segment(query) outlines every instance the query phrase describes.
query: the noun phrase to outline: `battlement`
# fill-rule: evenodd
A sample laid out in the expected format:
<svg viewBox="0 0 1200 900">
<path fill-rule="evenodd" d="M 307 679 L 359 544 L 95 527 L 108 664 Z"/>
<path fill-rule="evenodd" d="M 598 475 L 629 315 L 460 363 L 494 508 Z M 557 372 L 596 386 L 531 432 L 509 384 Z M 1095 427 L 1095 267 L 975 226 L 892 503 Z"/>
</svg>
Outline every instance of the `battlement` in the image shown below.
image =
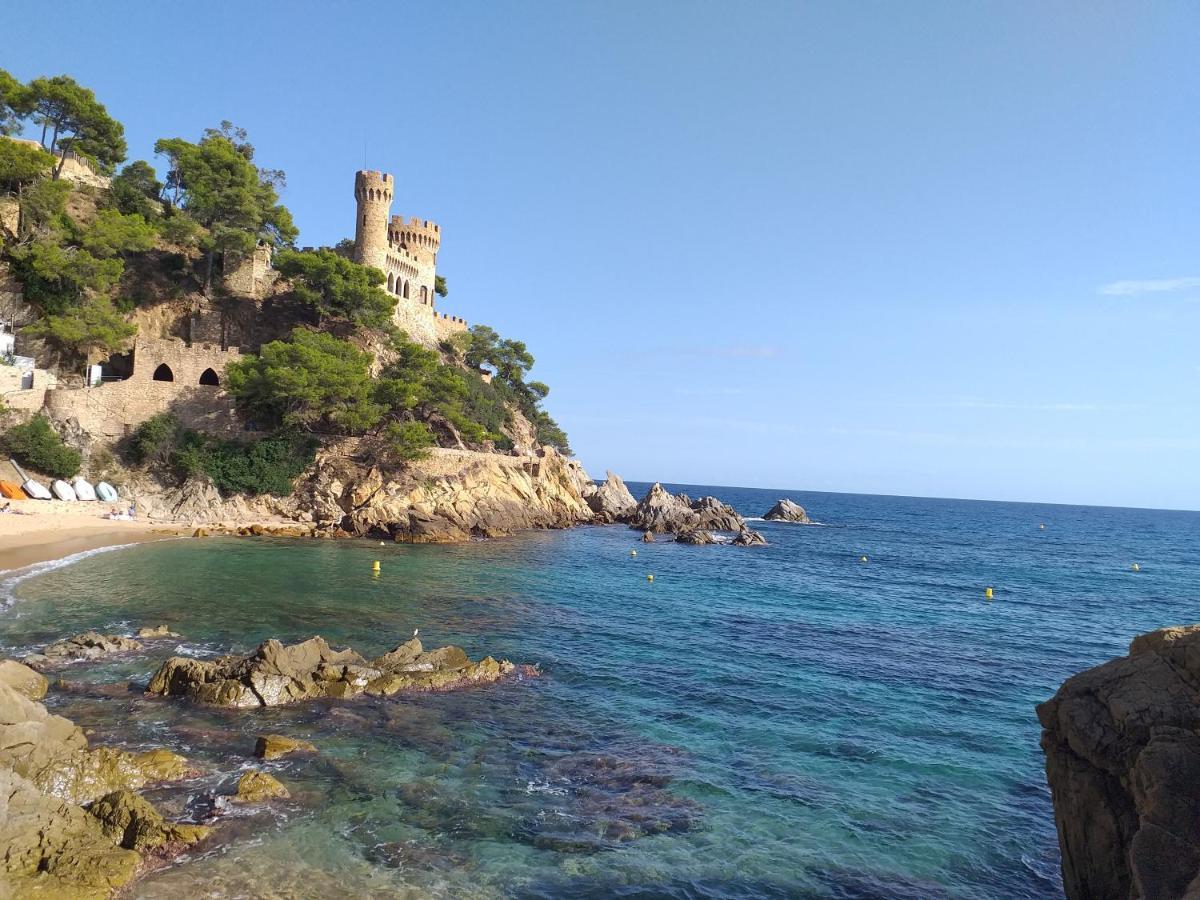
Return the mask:
<svg viewBox="0 0 1200 900">
<path fill-rule="evenodd" d="M 384 202 L 390 204 L 393 196 L 394 186 L 394 180 L 391 174 L 370 170 L 361 170 L 355 173 L 355 198 L 360 202 Z"/>
<path fill-rule="evenodd" d="M 413 217 L 406 220 L 404 216 L 397 215 L 391 218 L 388 231 L 390 241 L 401 245 L 413 252 L 424 251 L 435 255 L 440 247 L 440 225 L 434 222 Z"/>
</svg>

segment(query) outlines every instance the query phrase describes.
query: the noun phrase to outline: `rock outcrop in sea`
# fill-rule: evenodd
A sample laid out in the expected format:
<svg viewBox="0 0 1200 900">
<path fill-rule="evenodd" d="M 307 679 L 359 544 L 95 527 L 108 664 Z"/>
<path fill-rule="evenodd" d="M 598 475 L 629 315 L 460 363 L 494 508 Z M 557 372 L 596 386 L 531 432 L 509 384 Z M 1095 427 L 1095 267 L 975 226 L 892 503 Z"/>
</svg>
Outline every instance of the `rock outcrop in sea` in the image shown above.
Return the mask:
<svg viewBox="0 0 1200 900">
<path fill-rule="evenodd" d="M 626 520 L 636 510 L 637 502 L 621 478 L 611 471 L 607 471 L 605 482 L 591 490 L 585 490 L 584 496 L 589 508 L 594 512 L 596 524 L 609 524 Z"/>
<path fill-rule="evenodd" d="M 134 753 L 104 747 L 92 748 L 82 730 L 67 719 L 50 713 L 37 699 L 45 694 L 45 679 L 14 661 L 0 662 L 0 848 L 0 897 L 103 898 L 133 880 L 144 866 L 144 852 L 165 857 L 207 836 L 205 826 L 167 822 L 136 790 L 153 782 L 176 780 L 191 774 L 185 758 L 165 750 Z"/>
<path fill-rule="evenodd" d="M 805 524 L 812 524 L 804 508 L 787 498 L 783 498 L 778 501 L 763 515 L 763 519 L 769 521 L 784 521 Z"/>
<path fill-rule="evenodd" d="M 1054 697 L 1037 708 L 1061 851 L 1063 886 L 1069 900 L 1113 900 L 1200 897 L 1200 669 L 1200 625 L 1162 629 L 1133 639 L 1128 655 L 1073 676 L 1064 683 Z"/>
<path fill-rule="evenodd" d="M 497 680 L 515 671 L 514 664 L 489 657 L 473 663 L 461 648 L 448 646 L 425 652 L 419 639 L 415 637 L 376 659 L 368 660 L 352 650 L 334 650 L 319 636 L 289 646 L 269 639 L 246 657 L 224 657 L 213 662 L 175 656 L 167 660 L 150 680 L 148 693 L 184 697 L 207 704 L 241 708 L 280 705 L 317 698 L 346 698 L 361 694 L 385 696 L 412 691 L 446 690 Z"/>
<path fill-rule="evenodd" d="M 710 532 L 716 531 L 740 533 L 748 528 L 745 521 L 731 506 L 709 495 L 694 501 L 685 494 L 672 495 L 657 481 L 624 519 L 632 528 L 650 534 L 675 534 L 677 542 L 693 544 L 721 543 Z M 732 541 L 741 545 L 746 542 Z"/>
</svg>

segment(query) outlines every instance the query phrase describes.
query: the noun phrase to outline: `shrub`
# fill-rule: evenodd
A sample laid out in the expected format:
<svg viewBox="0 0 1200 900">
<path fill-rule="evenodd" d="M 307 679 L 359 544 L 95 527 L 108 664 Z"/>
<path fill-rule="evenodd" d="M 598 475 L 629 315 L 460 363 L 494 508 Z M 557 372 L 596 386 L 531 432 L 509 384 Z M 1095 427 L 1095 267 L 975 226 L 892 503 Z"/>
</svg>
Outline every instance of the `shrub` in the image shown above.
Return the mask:
<svg viewBox="0 0 1200 900">
<path fill-rule="evenodd" d="M 26 423 L 9 429 L 0 440 L 4 450 L 20 463 L 51 477 L 62 479 L 71 477 L 78 473 L 81 465 L 81 453 L 66 445 L 44 416 L 38 415 Z"/>
<path fill-rule="evenodd" d="M 195 432 L 184 431 L 179 440 L 179 447 L 173 458 L 177 469 L 184 475 L 203 473 L 209 476 L 223 494 L 242 494 L 257 495 L 267 493 L 282 496 L 292 492 L 294 481 L 311 463 L 315 455 L 316 443 L 312 438 L 294 434 L 279 434 L 253 442 L 243 442 L 210 438 Z"/>
<path fill-rule="evenodd" d="M 126 448 L 128 455 L 133 462 L 140 464 L 164 464 L 168 462 L 176 447 L 181 434 L 181 427 L 177 418 L 169 412 L 162 412 L 142 422 L 126 441 Z"/>
<path fill-rule="evenodd" d="M 385 444 L 385 451 L 396 460 L 409 461 L 425 458 L 428 454 L 428 448 L 435 445 L 435 437 L 427 424 L 408 420 L 407 422 L 392 422 L 385 426 L 382 433 Z"/>
</svg>

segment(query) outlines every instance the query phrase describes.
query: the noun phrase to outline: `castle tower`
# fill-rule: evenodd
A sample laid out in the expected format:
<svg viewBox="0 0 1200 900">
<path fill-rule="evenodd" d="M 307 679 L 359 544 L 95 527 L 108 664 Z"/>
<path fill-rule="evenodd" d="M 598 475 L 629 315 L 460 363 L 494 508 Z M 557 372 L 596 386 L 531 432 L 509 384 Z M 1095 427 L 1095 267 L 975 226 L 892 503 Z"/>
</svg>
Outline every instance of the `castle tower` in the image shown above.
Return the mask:
<svg viewBox="0 0 1200 900">
<path fill-rule="evenodd" d="M 440 226 L 434 222 L 413 217 L 407 220 L 402 216 L 391 217 L 389 228 L 389 240 L 394 244 L 402 247 L 419 260 L 430 265 L 435 265 L 437 252 L 440 248 Z"/>
<path fill-rule="evenodd" d="M 355 236 L 355 261 L 361 264 L 375 267 L 386 273 L 389 242 L 388 226 L 390 210 L 393 197 L 393 175 L 375 171 L 365 171 L 355 173 L 355 197 L 357 205 L 357 214 Z"/>
</svg>

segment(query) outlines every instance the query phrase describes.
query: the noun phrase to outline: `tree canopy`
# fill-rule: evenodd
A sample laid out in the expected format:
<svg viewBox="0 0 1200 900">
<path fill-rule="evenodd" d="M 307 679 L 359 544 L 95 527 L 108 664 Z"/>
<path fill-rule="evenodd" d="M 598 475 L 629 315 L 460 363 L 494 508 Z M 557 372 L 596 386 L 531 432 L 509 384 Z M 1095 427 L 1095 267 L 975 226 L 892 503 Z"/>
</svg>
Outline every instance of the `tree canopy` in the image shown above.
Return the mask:
<svg viewBox="0 0 1200 900">
<path fill-rule="evenodd" d="M 11 135 L 20 133 L 23 119 L 31 113 L 33 108 L 33 99 L 29 89 L 7 71 L 0 68 L 0 135 Z"/>
<path fill-rule="evenodd" d="M 388 324 L 396 303 L 396 298 L 383 289 L 384 275 L 377 269 L 357 264 L 332 250 L 322 249 L 312 252 L 283 251 L 275 256 L 274 267 L 293 282 L 293 293 L 298 300 L 316 311 L 320 321 L 333 319 L 373 328 L 383 328 Z"/>
<path fill-rule="evenodd" d="M 138 160 L 127 165 L 111 180 L 107 201 L 122 214 L 138 214 L 147 220 L 155 218 L 162 211 L 159 199 L 164 186 L 157 178 L 154 168 L 145 160 Z"/>
<path fill-rule="evenodd" d="M 62 313 L 49 315 L 24 328 L 25 333 L 47 340 L 67 357 L 88 360 L 93 351 L 102 351 L 106 355 L 122 350 L 137 331 L 137 327 L 124 319 L 107 297 L 94 297 L 79 306 L 68 309 Z"/>
<path fill-rule="evenodd" d="M 97 100 L 93 91 L 79 84 L 71 76 L 61 75 L 34 79 L 27 87 L 26 107 L 31 103 L 33 120 L 42 126 L 42 144 L 50 151 L 72 151 L 90 160 L 104 173 L 111 173 L 125 157 L 127 150 L 123 125 L 109 115 L 104 105 Z M 54 176 L 59 177 L 66 158 L 57 165 Z"/>
<path fill-rule="evenodd" d="M 10 140 L 0 140 L 0 191 L 19 195 L 23 187 L 50 173 L 53 167 L 54 159 L 51 155 L 39 147 Z"/>
</svg>

